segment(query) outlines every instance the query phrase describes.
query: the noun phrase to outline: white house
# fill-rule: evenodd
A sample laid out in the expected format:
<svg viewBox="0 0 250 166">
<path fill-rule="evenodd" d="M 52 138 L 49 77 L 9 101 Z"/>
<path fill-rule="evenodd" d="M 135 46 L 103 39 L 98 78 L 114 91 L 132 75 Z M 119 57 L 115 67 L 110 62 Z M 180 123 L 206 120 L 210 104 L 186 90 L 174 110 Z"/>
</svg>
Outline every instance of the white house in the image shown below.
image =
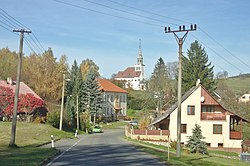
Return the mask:
<svg viewBox="0 0 250 166">
<path fill-rule="evenodd" d="M 125 86 L 127 88 L 131 88 L 135 90 L 145 90 L 145 84 L 143 81 L 146 79 L 144 69 L 145 65 L 143 63 L 143 58 L 141 48 L 141 41 L 140 39 L 139 46 L 139 52 L 137 60 L 137 64 L 133 67 L 129 67 L 123 71 L 118 72 L 115 76 L 114 79 L 117 80 L 124 80 L 126 81 Z"/>
<path fill-rule="evenodd" d="M 98 79 L 99 84 L 101 88 L 101 90 L 103 94 L 104 103 L 103 108 L 103 112 L 105 117 L 114 120 L 116 119 L 116 112 L 118 117 L 123 117 L 127 115 L 127 94 L 128 92 L 119 87 L 112 83 L 108 80 L 104 79 Z"/>
<path fill-rule="evenodd" d="M 250 101 L 250 93 L 242 95 L 239 99 L 239 102 L 245 102 L 245 103 Z"/>
<path fill-rule="evenodd" d="M 188 139 L 187 136 L 192 136 L 192 130 L 196 124 L 201 126 L 202 133 L 205 138 L 204 140 L 207 144 L 208 147 L 215 148 L 224 148 L 233 149 L 236 151 L 240 151 L 242 142 L 242 123 L 245 122 L 249 122 L 249 121 L 224 108 L 215 98 L 211 96 L 207 90 L 201 85 L 197 85 L 197 86 L 190 89 L 186 94 L 182 96 L 181 111 L 181 143 L 186 144 Z M 177 140 L 177 103 L 176 103 L 164 113 L 164 115 L 154 120 L 151 125 L 161 129 L 170 130 L 170 140 Z"/>
</svg>

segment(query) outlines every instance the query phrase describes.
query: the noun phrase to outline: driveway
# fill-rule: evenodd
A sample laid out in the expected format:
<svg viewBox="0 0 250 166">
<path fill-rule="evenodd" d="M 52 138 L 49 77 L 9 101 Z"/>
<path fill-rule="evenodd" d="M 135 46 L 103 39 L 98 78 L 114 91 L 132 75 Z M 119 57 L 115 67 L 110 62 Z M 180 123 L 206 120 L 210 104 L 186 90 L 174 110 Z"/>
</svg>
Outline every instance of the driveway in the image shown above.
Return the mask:
<svg viewBox="0 0 250 166">
<path fill-rule="evenodd" d="M 143 166 L 147 165 L 152 166 L 158 166 L 165 165 L 152 156 L 136 148 L 132 145 L 127 142 L 124 138 L 124 129 L 113 129 L 111 130 L 105 130 L 104 133 L 97 134 L 83 135 L 78 136 L 79 139 L 60 140 L 55 143 L 55 147 L 62 151 L 60 155 L 51 160 L 47 165 L 51 165 L 55 166 L 60 165 L 70 165 L 103 166 L 117 166 L 124 165 Z M 50 145 L 46 145 L 49 147 Z"/>
</svg>

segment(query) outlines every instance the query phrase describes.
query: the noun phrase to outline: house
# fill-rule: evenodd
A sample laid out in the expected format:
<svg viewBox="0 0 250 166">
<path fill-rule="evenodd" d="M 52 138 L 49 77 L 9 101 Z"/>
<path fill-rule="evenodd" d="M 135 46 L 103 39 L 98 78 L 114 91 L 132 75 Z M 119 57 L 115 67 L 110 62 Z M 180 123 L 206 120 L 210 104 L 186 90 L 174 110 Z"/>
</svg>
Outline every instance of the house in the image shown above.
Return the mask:
<svg viewBox="0 0 250 166">
<path fill-rule="evenodd" d="M 20 116 L 20 120 L 24 120 L 26 119 L 28 114 L 32 116 L 33 119 L 37 117 L 38 116 L 42 117 L 46 117 L 48 111 L 44 106 L 44 100 L 39 97 L 34 91 L 23 82 L 20 82 L 19 93 L 19 102 L 26 99 L 25 104 L 20 104 L 23 106 L 18 106 L 18 119 Z M 16 86 L 16 82 L 11 79 L 12 78 L 7 78 L 7 82 L 6 80 L 0 80 L 0 87 L 6 88 L 11 90 L 12 91 L 7 93 L 12 93 L 14 99 L 14 95 Z M 11 117 L 11 116 L 13 112 L 13 104 L 8 103 L 7 107 L 5 111 L 5 113 L 0 107 L 0 112 L 2 115 L 3 116 Z M 4 94 L 0 94 L 0 95 L 1 97 L 5 97 L 1 95 L 3 95 Z M 25 95 L 23 98 L 22 95 Z"/>
<path fill-rule="evenodd" d="M 131 88 L 135 90 L 145 90 L 145 85 L 144 80 L 146 79 L 144 69 L 145 65 L 143 63 L 143 59 L 141 47 L 141 39 L 139 42 L 139 52 L 137 60 L 137 64 L 132 67 L 129 67 L 124 70 L 117 73 L 114 78 L 116 80 L 122 80 L 126 81 L 125 86 L 127 88 Z"/>
<path fill-rule="evenodd" d="M 21 94 L 25 94 L 23 95 L 30 93 L 28 94 L 32 94 L 35 97 L 42 100 L 32 89 L 23 82 L 20 82 L 19 92 L 19 96 Z M 12 78 L 8 77 L 6 82 L 6 80 L 0 80 L 0 86 L 4 86 L 3 87 L 12 89 L 15 94 L 15 91 L 16 85 L 15 81 L 12 80 Z"/>
<path fill-rule="evenodd" d="M 103 94 L 104 101 L 103 108 L 104 117 L 114 120 L 118 117 L 125 117 L 127 114 L 127 91 L 117 86 L 106 79 L 98 79 L 99 84 L 101 88 L 101 90 Z"/>
<path fill-rule="evenodd" d="M 203 86 L 199 84 L 189 90 L 186 94 L 182 96 L 181 111 L 181 143 L 186 144 L 188 139 L 187 136 L 192 136 L 192 130 L 196 124 L 201 126 L 202 133 L 205 138 L 204 140 L 207 144 L 208 147 L 215 148 L 223 148 L 232 149 L 240 152 L 242 143 L 242 126 L 243 122 L 249 122 L 249 121 L 223 107 Z M 176 103 L 166 111 L 162 116 L 154 120 L 151 125 L 158 129 L 170 130 L 170 140 L 177 140 L 177 103 Z"/>
<path fill-rule="evenodd" d="M 239 98 L 239 102 L 245 102 L 245 103 L 250 101 L 250 93 L 248 93 L 243 95 Z"/>
</svg>

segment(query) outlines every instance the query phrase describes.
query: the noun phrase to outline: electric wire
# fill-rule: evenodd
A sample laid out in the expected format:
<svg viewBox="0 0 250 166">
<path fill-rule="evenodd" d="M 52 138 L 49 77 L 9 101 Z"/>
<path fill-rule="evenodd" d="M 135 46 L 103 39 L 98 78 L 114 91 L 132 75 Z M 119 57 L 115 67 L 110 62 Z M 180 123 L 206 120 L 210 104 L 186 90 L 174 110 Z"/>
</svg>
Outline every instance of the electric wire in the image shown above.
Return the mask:
<svg viewBox="0 0 250 166">
<path fill-rule="evenodd" d="M 124 17 L 111 14 L 95 10 L 91 9 L 81 6 L 70 3 L 57 0 L 52 0 L 54 1 L 58 3 L 59 3 L 69 6 L 85 10 L 101 14 L 109 16 L 118 18 L 131 21 L 145 24 L 153 26 L 161 27 L 165 27 L 162 25 L 156 24 L 147 22 L 134 19 Z"/>
<path fill-rule="evenodd" d="M 15 29 L 14 27 L 17 27 L 15 26 L 19 27 L 23 27 L 29 30 L 31 29 L 29 28 L 13 17 L 4 10 L 1 7 L 0 9 L 0 14 L 1 14 L 0 16 L 3 18 L 4 17 L 7 19 L 3 19 L 7 22 L 13 26 L 13 28 L 14 29 Z M 35 44 L 36 45 L 32 44 L 34 48 L 37 47 L 36 50 L 39 50 L 40 54 L 41 53 L 45 52 L 45 50 L 41 43 L 35 35 L 34 33 L 34 32 L 30 34 L 32 35 L 28 35 Z M 8 26 L 11 28 L 12 28 L 12 27 Z"/>
<path fill-rule="evenodd" d="M 213 61 L 211 59 L 210 62 L 212 62 L 215 66 L 219 68 L 223 71 L 227 71 L 225 69 Z M 187 45 L 192 45 L 190 43 L 186 41 Z M 202 44 L 206 47 L 203 42 Z M 232 74 L 230 73 L 228 72 L 228 74 Z M 196 40 L 198 41 L 197 37 Z M 200 40 L 199 42 L 201 42 Z M 194 36 L 193 35 L 193 37 L 194 37 Z M 183 54 L 183 56 L 184 56 L 184 55 Z"/>
<path fill-rule="evenodd" d="M 128 11 L 119 9 L 103 4 L 87 0 L 82 0 L 99 6 L 100 6 L 108 8 L 114 10 L 125 13 L 140 17 L 155 21 L 162 22 L 160 23 L 165 23 L 173 25 L 178 26 L 177 24 L 169 22 L 164 21 L 150 17 L 145 16 L 138 14 Z"/>
<path fill-rule="evenodd" d="M 8 17 L 7 20 L 5 16 L 4 18 L 4 16 L 1 12 L 0 13 L 1 14 L 3 15 L 0 15 L 1 16 L 0 17 L 6 21 L 9 25 L 12 25 L 9 27 L 15 27 L 13 29 L 17 26 L 15 25 L 8 20 Z"/>
<path fill-rule="evenodd" d="M 201 32 L 202 32 L 207 36 L 213 41 L 226 51 L 226 52 L 232 56 L 240 62 L 246 66 L 250 69 L 250 66 L 243 61 L 232 53 L 221 44 L 210 35 L 205 31 L 201 28 L 199 27 L 197 28 L 201 30 Z"/>
<path fill-rule="evenodd" d="M 10 29 L 5 26 L 0 24 L 0 26 L 13 34 L 13 33 Z"/>
<path fill-rule="evenodd" d="M 208 48 L 215 54 L 221 58 L 236 69 L 240 72 L 243 73 L 245 72 L 242 72 L 242 70 L 233 64 L 225 58 L 218 53 L 213 49 L 200 40 L 195 36 L 192 34 L 190 35 L 193 36 L 195 39 Z"/>
<path fill-rule="evenodd" d="M 133 9 L 146 13 L 150 14 L 164 18 L 170 19 L 176 21 L 185 23 L 189 24 L 193 24 L 187 21 L 171 17 L 166 16 L 159 14 L 146 10 L 138 8 L 132 6 L 126 5 L 122 3 L 117 2 L 112 0 L 105 0 L 115 4 L 129 8 Z"/>
</svg>

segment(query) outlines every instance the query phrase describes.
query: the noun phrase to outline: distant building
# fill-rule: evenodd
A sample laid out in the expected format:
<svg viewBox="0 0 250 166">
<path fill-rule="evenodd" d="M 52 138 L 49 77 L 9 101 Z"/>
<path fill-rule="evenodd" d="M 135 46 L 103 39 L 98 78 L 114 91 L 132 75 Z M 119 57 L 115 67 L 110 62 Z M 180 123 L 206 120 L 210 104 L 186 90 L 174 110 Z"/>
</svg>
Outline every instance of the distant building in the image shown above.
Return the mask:
<svg viewBox="0 0 250 166">
<path fill-rule="evenodd" d="M 248 93 L 243 95 L 239 98 L 239 102 L 245 102 L 245 103 L 250 101 L 250 93 Z"/>
<path fill-rule="evenodd" d="M 124 80 L 126 81 L 125 86 L 127 88 L 131 88 L 135 90 L 145 90 L 145 85 L 144 81 L 146 78 L 144 70 L 145 65 L 143 63 L 143 59 L 141 47 L 141 39 L 139 42 L 139 52 L 137 60 L 137 64 L 133 67 L 129 67 L 123 71 L 118 72 L 115 76 L 114 79 L 117 80 Z"/>
<path fill-rule="evenodd" d="M 104 102 L 103 109 L 104 117 L 114 120 L 116 119 L 116 112 L 118 117 L 125 117 L 127 114 L 127 94 L 128 92 L 119 87 L 112 83 L 108 80 L 104 79 L 98 79 L 99 84 L 101 88 L 103 95 Z"/>
</svg>

